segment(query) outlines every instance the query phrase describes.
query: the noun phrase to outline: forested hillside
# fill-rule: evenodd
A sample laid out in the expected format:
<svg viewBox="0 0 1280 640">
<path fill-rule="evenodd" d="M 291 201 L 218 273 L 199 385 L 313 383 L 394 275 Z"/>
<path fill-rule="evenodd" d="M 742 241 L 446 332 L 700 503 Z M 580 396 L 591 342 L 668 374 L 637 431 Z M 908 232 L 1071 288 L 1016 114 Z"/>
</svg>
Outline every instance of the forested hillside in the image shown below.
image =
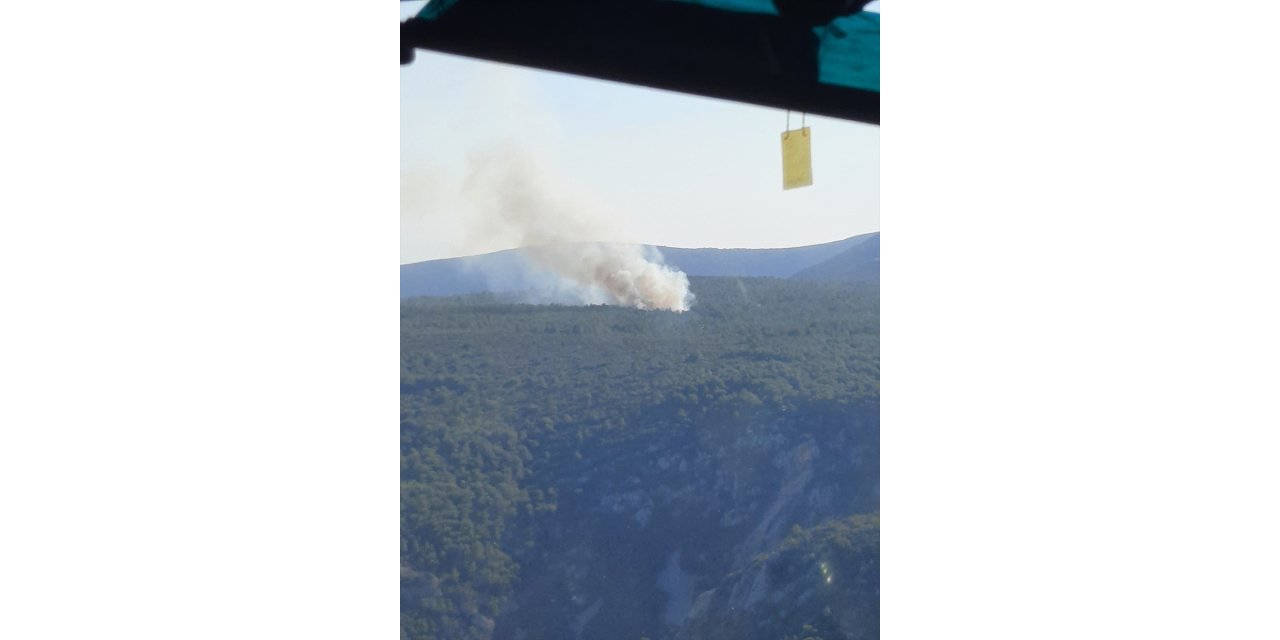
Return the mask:
<svg viewBox="0 0 1280 640">
<path fill-rule="evenodd" d="M 696 304 L 685 314 L 605 306 L 578 307 L 512 304 L 493 294 L 401 300 L 401 602 L 403 638 L 472 639 L 877 638 L 878 634 L 879 387 L 878 286 L 872 283 L 693 277 Z"/>
</svg>

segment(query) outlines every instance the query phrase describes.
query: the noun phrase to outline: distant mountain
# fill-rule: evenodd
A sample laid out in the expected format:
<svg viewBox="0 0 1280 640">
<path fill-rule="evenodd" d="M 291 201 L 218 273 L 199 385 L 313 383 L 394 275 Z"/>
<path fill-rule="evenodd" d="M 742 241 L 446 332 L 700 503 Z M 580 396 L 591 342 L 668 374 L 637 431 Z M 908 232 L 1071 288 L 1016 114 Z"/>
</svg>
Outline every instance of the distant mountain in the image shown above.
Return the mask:
<svg viewBox="0 0 1280 640">
<path fill-rule="evenodd" d="M 856 236 L 834 242 L 800 247 L 771 249 L 717 249 L 711 248 L 691 249 L 659 247 L 667 263 L 675 266 L 691 276 L 790 277 L 805 269 L 815 266 L 861 245 L 875 238 L 878 258 L 878 232 Z"/>
<path fill-rule="evenodd" d="M 880 240 L 878 232 L 829 259 L 806 268 L 792 275 L 792 279 L 805 280 L 844 281 L 878 281 L 880 272 L 879 268 Z"/>
<path fill-rule="evenodd" d="M 516 291 L 527 288 L 527 262 L 521 250 L 513 249 L 482 255 L 427 261 L 400 266 L 401 297 L 458 295 L 471 293 Z"/>
<path fill-rule="evenodd" d="M 657 247 L 667 263 L 692 276 L 771 277 L 816 280 L 879 280 L 879 233 L 875 232 L 828 243 L 800 247 L 771 249 L 734 249 Z M 401 266 L 401 297 L 454 295 L 485 292 L 511 292 L 537 287 L 542 278 L 530 266 L 522 248 L 468 257 L 426 261 Z"/>
</svg>

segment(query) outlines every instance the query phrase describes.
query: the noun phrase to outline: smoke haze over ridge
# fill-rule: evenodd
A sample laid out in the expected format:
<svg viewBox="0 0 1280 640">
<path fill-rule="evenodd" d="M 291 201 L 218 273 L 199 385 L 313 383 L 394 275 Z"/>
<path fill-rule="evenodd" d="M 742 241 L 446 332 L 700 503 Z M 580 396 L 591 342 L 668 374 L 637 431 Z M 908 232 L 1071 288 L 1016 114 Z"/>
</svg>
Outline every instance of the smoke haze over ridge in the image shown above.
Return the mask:
<svg viewBox="0 0 1280 640">
<path fill-rule="evenodd" d="M 816 134 L 813 150 L 816 186 L 783 192 L 779 187 L 777 135 L 786 121 L 782 111 L 420 50 L 420 62 L 401 68 L 401 160 L 402 188 L 400 264 L 495 252 L 516 247 L 518 243 L 499 241 L 473 243 L 463 222 L 473 205 L 462 198 L 460 187 L 469 171 L 468 159 L 477 151 L 514 146 L 529 154 L 542 172 L 565 178 L 573 202 L 604 224 L 581 235 L 580 240 L 636 243 L 661 247 L 778 249 L 814 245 L 879 229 L 879 128 L 810 115 Z M 561 185 L 549 189 L 558 197 L 566 195 Z"/>
<path fill-rule="evenodd" d="M 602 204 L 593 203 L 538 164 L 529 153 L 506 144 L 472 155 L 456 201 L 467 203 L 459 212 L 463 229 L 457 249 L 471 254 L 494 244 L 526 248 L 523 254 L 529 264 L 522 280 L 534 289 L 530 295 L 539 301 L 575 304 L 611 304 L 649 310 L 687 311 L 694 301 L 686 274 L 665 264 L 658 250 L 637 244 L 599 241 L 603 238 L 616 237 L 617 231 L 606 224 Z M 403 182 L 419 178 L 404 175 Z"/>
</svg>

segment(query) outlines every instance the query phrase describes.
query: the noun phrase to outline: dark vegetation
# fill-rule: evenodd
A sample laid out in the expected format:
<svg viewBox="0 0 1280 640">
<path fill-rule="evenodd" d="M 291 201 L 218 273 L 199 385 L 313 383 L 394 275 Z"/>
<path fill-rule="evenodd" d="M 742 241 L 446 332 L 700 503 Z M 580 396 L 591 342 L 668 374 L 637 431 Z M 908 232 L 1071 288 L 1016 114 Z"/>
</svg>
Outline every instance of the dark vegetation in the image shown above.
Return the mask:
<svg viewBox="0 0 1280 640">
<path fill-rule="evenodd" d="M 605 307 L 538 306 L 507 303 L 498 295 L 404 299 L 401 306 L 401 638 L 467 639 L 478 638 L 873 638 L 878 636 L 878 284 L 861 282 L 692 277 L 697 304 L 684 314 Z M 670 565 L 690 593 L 682 609 L 680 590 L 662 591 L 656 583 Z M 767 598 L 751 594 L 755 583 L 769 584 Z"/>
</svg>

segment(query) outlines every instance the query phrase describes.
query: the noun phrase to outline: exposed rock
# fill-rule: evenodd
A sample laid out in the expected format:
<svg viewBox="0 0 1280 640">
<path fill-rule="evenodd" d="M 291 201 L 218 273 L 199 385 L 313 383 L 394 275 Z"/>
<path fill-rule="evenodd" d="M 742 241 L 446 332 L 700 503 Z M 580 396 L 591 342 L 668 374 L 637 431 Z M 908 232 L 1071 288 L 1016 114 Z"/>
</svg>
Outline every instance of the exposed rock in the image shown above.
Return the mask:
<svg viewBox="0 0 1280 640">
<path fill-rule="evenodd" d="M 681 552 L 677 549 L 670 556 L 664 569 L 658 576 L 658 587 L 666 594 L 668 599 L 664 608 L 664 619 L 667 624 L 677 625 L 682 623 L 691 608 L 693 595 L 692 589 L 694 577 L 684 572 L 680 564 Z"/>
</svg>

